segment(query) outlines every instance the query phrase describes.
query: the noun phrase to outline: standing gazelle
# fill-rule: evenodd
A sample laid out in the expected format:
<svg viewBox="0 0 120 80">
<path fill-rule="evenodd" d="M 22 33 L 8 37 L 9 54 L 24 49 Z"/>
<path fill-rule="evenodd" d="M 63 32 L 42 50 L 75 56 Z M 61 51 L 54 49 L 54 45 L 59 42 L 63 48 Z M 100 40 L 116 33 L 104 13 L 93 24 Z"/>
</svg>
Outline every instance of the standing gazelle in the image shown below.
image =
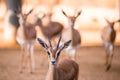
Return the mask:
<svg viewBox="0 0 120 80">
<path fill-rule="evenodd" d="M 22 72 L 22 70 L 25 66 L 26 65 L 25 62 L 27 62 L 28 63 L 30 68 L 30 72 L 32 73 L 35 67 L 34 58 L 34 45 L 36 38 L 36 32 L 35 27 L 37 24 L 36 23 L 32 24 L 31 24 L 26 21 L 29 14 L 32 14 L 30 13 L 34 10 L 33 9 L 31 10 L 26 14 L 22 14 L 21 12 L 17 15 L 19 18 L 20 27 L 18 28 L 17 33 L 16 39 L 19 44 L 20 44 L 21 48 L 21 61 L 20 68 L 20 72 Z"/>
<path fill-rule="evenodd" d="M 76 57 L 76 52 L 78 47 L 80 46 L 81 42 L 81 37 L 79 31 L 74 28 L 74 27 L 76 20 L 81 13 L 83 11 L 79 11 L 75 17 L 75 15 L 73 16 L 68 16 L 62 9 L 62 12 L 66 17 L 68 20 L 68 24 L 69 24 L 68 28 L 63 31 L 63 36 L 62 41 L 65 41 L 69 39 L 72 40 L 72 44 L 69 46 L 67 50 L 66 50 L 69 55 L 70 53 L 70 57 L 72 57 L 73 61 Z"/>
<path fill-rule="evenodd" d="M 38 40 L 42 47 L 44 47 L 49 57 L 48 56 L 49 60 L 49 67 L 48 72 L 46 78 L 46 80 L 78 80 L 79 71 L 79 67 L 77 63 L 74 61 L 70 59 L 63 59 L 62 61 L 58 62 L 59 57 L 61 52 L 64 48 L 66 48 L 70 45 L 71 41 L 72 40 L 69 40 L 59 46 L 59 44 L 61 40 L 61 34 L 58 42 L 57 45 L 53 47 L 49 38 L 49 45 L 50 43 L 49 47 L 44 41 L 39 38 L 38 39 Z"/>
<path fill-rule="evenodd" d="M 105 27 L 104 28 L 102 32 L 102 33 L 101 37 L 106 51 L 106 63 L 105 63 L 107 66 L 106 71 L 108 71 L 109 70 L 111 66 L 112 60 L 114 53 L 114 44 L 116 36 L 116 31 L 114 29 L 114 25 L 116 22 L 120 22 L 120 20 L 115 21 L 111 22 L 109 20 L 105 19 L 108 25 Z"/>
</svg>

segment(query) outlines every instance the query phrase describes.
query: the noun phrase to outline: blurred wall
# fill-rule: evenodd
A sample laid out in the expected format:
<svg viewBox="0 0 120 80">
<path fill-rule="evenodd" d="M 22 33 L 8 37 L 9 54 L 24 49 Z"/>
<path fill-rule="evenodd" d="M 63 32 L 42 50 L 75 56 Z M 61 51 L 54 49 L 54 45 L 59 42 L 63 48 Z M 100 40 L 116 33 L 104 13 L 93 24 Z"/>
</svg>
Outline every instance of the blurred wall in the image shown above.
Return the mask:
<svg viewBox="0 0 120 80">
<path fill-rule="evenodd" d="M 37 9 L 41 9 L 42 8 L 39 8 L 44 5 L 49 7 L 46 7 L 50 9 L 55 8 L 56 11 L 54 15 L 53 16 L 53 20 L 55 20 L 61 22 L 63 25 L 64 23 L 66 28 L 66 22 L 67 22 L 65 17 L 63 15 L 62 16 L 60 10 L 62 5 L 63 9 L 65 8 L 63 7 L 67 7 L 66 10 L 67 13 L 71 13 L 73 11 L 69 12 L 68 7 L 75 9 L 84 9 L 83 13 L 82 14 L 77 21 L 77 24 L 79 25 L 76 25 L 78 30 L 82 33 L 83 38 L 81 39 L 83 39 L 83 43 L 87 43 L 89 38 L 89 42 L 94 42 L 100 43 L 101 42 L 100 37 L 100 33 L 96 34 L 96 33 L 97 32 L 101 30 L 105 25 L 106 24 L 100 24 L 104 22 L 105 23 L 103 19 L 104 16 L 109 18 L 109 16 L 111 20 L 115 19 L 117 19 L 113 17 L 115 17 L 120 18 L 119 7 L 120 9 L 120 0 L 23 0 L 23 10 L 27 11 L 26 8 L 28 9 L 29 7 L 29 9 L 33 8 Z M 1 6 L 0 4 L 0 10 L 2 10 L 1 13 L 2 14 L 6 16 L 5 11 L 6 9 L 7 11 L 6 7 L 1 5 L 4 5 L 2 3 L 6 1 L 7 0 L 0 0 Z M 88 32 L 85 32 L 89 30 L 90 31 L 91 35 L 89 35 L 94 37 L 94 36 L 92 32 L 97 31 L 94 33 L 98 37 L 96 37 L 97 39 L 96 40 L 91 37 L 91 38 L 86 37 L 88 36 Z M 2 16 L 0 16 L 0 18 L 2 25 L 3 23 L 1 18 L 5 18 Z M 117 38 L 117 42 L 120 42 L 120 38 L 118 37 Z M 3 27 L 3 26 L 1 27 L 0 25 L 0 32 Z M 55 7 L 53 6 L 59 6 L 59 9 Z M 47 11 L 47 9 L 44 10 Z M 119 28 L 115 29 L 118 30 L 118 29 Z M 39 7 L 35 7 L 38 6 L 39 6 Z M 2 8 L 4 7 L 5 7 L 6 8 Z M 18 0 L 14 0 L 16 1 Z M 120 34 L 118 35 L 119 36 Z"/>
<path fill-rule="evenodd" d="M 116 1 L 118 0 L 25 0 L 23 1 L 27 3 L 30 4 L 28 3 L 37 4 L 41 4 L 39 5 L 44 4 L 50 6 L 57 5 L 55 4 L 60 4 L 74 7 L 84 6 L 88 6 L 99 7 L 104 7 L 115 8 L 116 6 Z"/>
</svg>

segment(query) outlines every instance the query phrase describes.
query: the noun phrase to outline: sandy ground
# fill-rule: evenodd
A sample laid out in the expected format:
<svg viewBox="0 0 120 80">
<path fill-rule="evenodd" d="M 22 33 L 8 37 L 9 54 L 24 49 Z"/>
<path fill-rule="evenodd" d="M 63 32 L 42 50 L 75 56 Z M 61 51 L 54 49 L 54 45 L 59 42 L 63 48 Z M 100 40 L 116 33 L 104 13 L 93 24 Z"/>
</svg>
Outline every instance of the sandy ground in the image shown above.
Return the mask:
<svg viewBox="0 0 120 80">
<path fill-rule="evenodd" d="M 78 62 L 80 70 L 78 71 L 80 72 L 79 76 L 79 80 L 120 80 L 120 53 L 120 46 L 116 46 L 118 47 L 115 47 L 115 52 L 113 60 L 112 68 L 107 73 L 105 70 L 105 64 L 104 66 L 105 58 L 105 53 L 103 47 L 82 47 L 78 50 L 77 54 L 77 58 L 76 61 Z M 48 69 L 48 61 L 46 53 L 39 47 L 39 48 L 35 50 L 35 59 L 36 65 L 35 72 L 34 74 L 30 74 L 26 68 L 23 74 L 19 73 L 19 68 L 20 56 L 20 52 L 19 54 L 20 49 L 19 48 L 15 49 L 0 49 L 0 80 L 44 80 Z M 61 56 L 62 59 L 65 55 L 64 51 L 60 56 Z"/>
</svg>

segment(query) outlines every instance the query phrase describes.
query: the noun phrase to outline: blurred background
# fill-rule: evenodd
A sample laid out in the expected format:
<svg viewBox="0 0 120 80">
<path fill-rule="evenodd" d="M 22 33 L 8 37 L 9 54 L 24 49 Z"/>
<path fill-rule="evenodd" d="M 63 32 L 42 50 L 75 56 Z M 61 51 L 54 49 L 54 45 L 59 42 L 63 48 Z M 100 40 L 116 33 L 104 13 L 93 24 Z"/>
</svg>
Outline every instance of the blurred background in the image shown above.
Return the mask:
<svg viewBox="0 0 120 80">
<path fill-rule="evenodd" d="M 68 22 L 66 18 L 61 12 L 62 8 L 68 15 L 73 15 L 81 10 L 83 10 L 81 14 L 77 19 L 75 26 L 76 29 L 80 32 L 82 40 L 81 45 L 82 46 L 78 49 L 77 54 L 76 61 L 78 62 L 80 70 L 79 76 L 79 80 L 120 80 L 120 23 L 116 23 L 115 25 L 115 29 L 117 33 L 116 37 L 115 46 L 115 52 L 111 69 L 107 72 L 104 70 L 106 69 L 105 62 L 106 56 L 104 48 L 102 44 L 101 36 L 101 32 L 102 30 L 107 24 L 104 18 L 106 18 L 110 21 L 114 21 L 120 19 L 120 0 L 0 0 L 0 80 L 45 80 L 45 77 L 48 70 L 48 59 L 47 55 L 43 49 L 39 46 L 38 45 L 37 41 L 36 40 L 35 49 L 35 62 L 36 66 L 34 74 L 30 74 L 26 68 L 23 74 L 20 74 L 18 69 L 20 62 L 20 46 L 17 44 L 16 39 L 16 33 L 19 26 L 18 17 L 11 11 L 18 10 L 16 11 L 21 10 L 22 13 L 26 13 L 33 8 L 34 10 L 32 14 L 28 17 L 28 22 L 33 23 L 35 19 L 34 20 L 34 15 L 39 13 L 42 12 L 47 13 L 45 14 L 52 12 L 53 14 L 51 20 L 59 22 L 64 25 L 64 29 L 69 27 L 68 26 Z M 41 32 L 37 27 L 36 29 L 38 30 L 38 34 L 37 32 L 38 37 L 43 37 Z M 61 54 L 61 58 L 65 56 L 65 54 Z M 44 22 L 47 23 L 48 19 L 45 19 Z"/>
<path fill-rule="evenodd" d="M 0 43 L 1 41 L 0 46 L 2 48 L 13 46 L 13 47 L 16 46 L 16 42 L 14 45 L 15 40 L 15 36 L 17 28 L 19 27 L 18 18 L 15 17 L 11 20 L 9 16 L 11 16 L 10 12 L 8 11 L 13 10 L 16 8 L 18 11 L 18 5 L 15 4 L 19 4 L 23 13 L 27 12 L 28 11 L 33 8 L 34 8 L 34 13 L 39 13 L 37 12 L 42 11 L 46 13 L 52 12 L 53 13 L 52 18 L 53 21 L 57 21 L 63 24 L 65 29 L 66 27 L 67 29 L 67 19 L 62 15 L 61 10 L 62 9 L 71 15 L 75 14 L 74 13 L 79 11 L 82 10 L 82 14 L 80 16 L 77 20 L 75 26 L 76 29 L 79 30 L 80 33 L 82 37 L 82 46 L 88 46 L 101 45 L 101 28 L 102 30 L 105 25 L 106 27 L 106 23 L 104 19 L 104 18 L 108 18 L 111 22 L 120 18 L 120 12 L 119 10 L 120 4 L 119 0 L 74 0 L 76 1 L 72 0 L 34 0 L 16 0 L 18 1 L 12 0 L 0 0 Z M 120 45 L 120 27 L 118 22 L 116 25 L 115 23 L 115 30 L 117 30 L 117 37 L 115 43 L 116 45 Z M 29 21 L 32 22 L 33 18 L 34 17 L 30 17 Z M 12 24 L 8 21 L 12 20 Z"/>
</svg>

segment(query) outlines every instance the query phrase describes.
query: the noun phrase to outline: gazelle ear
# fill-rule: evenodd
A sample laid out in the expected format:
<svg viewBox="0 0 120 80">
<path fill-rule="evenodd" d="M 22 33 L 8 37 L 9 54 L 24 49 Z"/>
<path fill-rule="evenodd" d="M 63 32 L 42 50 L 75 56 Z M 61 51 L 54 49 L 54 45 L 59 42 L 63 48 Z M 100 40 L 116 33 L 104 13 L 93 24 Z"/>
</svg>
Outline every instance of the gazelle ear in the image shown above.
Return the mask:
<svg viewBox="0 0 120 80">
<path fill-rule="evenodd" d="M 67 48 L 70 44 L 72 40 L 69 40 L 64 43 L 64 47 Z"/>
<path fill-rule="evenodd" d="M 62 13 L 67 17 L 68 17 L 66 13 L 62 10 Z"/>
<path fill-rule="evenodd" d="M 120 19 L 117 21 L 120 22 Z"/>
<path fill-rule="evenodd" d="M 107 23 L 110 24 L 111 22 L 106 18 L 104 18 Z"/>
<path fill-rule="evenodd" d="M 70 45 L 71 41 L 72 40 L 69 40 L 67 41 L 58 48 L 57 56 L 59 56 L 61 52 L 64 48 L 66 48 Z"/>
<path fill-rule="evenodd" d="M 25 15 L 27 16 L 33 12 L 33 9 L 32 9 Z"/>
<path fill-rule="evenodd" d="M 17 17 L 20 17 L 21 13 L 19 10 L 18 12 L 15 8 L 14 13 Z"/>
<path fill-rule="evenodd" d="M 39 38 L 37 38 L 38 41 L 41 45 L 43 47 L 46 49 L 48 49 L 48 47 L 46 43 Z"/>
<path fill-rule="evenodd" d="M 65 43 L 60 46 L 60 51 L 64 49 L 65 48 L 67 48 L 70 44 L 72 40 L 69 40 L 65 42 Z"/>
<path fill-rule="evenodd" d="M 119 20 L 114 21 L 116 22 L 120 22 L 120 18 Z"/>
<path fill-rule="evenodd" d="M 76 16 L 76 18 L 82 13 L 82 9 L 81 12 L 80 10 Z"/>
</svg>

